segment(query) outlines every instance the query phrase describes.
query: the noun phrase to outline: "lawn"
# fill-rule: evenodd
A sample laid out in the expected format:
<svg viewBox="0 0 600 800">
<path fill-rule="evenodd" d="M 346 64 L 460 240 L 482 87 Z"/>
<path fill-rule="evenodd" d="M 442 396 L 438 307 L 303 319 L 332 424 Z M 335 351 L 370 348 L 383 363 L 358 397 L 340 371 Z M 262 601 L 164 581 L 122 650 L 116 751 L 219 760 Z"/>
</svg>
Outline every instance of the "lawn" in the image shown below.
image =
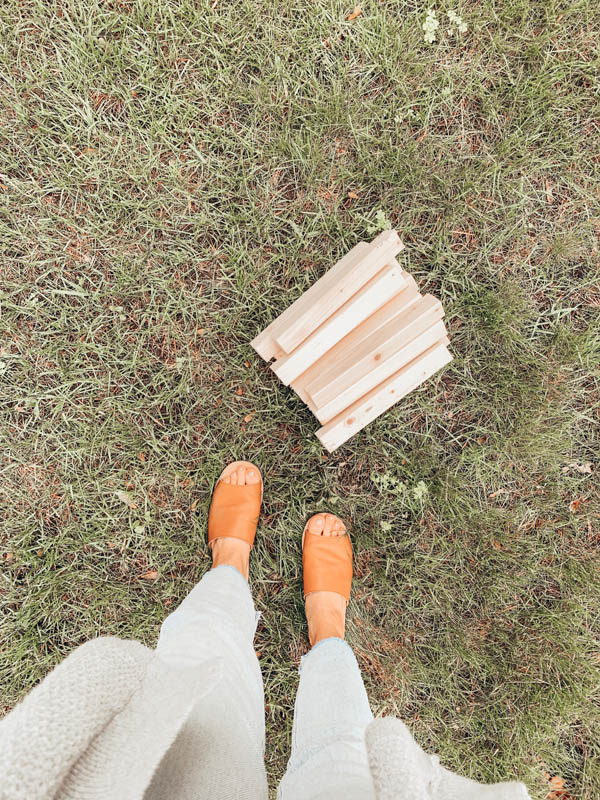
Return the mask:
<svg viewBox="0 0 600 800">
<path fill-rule="evenodd" d="M 596 800 L 600 795 L 600 412 L 600 13 L 596 0 L 489 0 L 433 3 L 440 24 L 435 42 L 424 42 L 425 3 L 368 0 L 352 21 L 353 3 L 261 0 L 4 0 L 0 8 L 0 711 L 6 712 L 75 646 L 98 634 L 134 637 L 153 646 L 161 624 L 207 568 L 206 515 L 213 482 L 227 460 L 246 456 L 262 466 L 266 483 L 264 509 L 250 581 L 262 616 L 256 640 L 266 686 L 267 766 L 273 788 L 286 768 L 299 657 L 308 649 L 301 596 L 300 533 L 308 512 L 329 508 L 351 523 L 357 574 L 347 627 L 376 713 L 400 715 L 424 747 L 439 754 L 443 764 L 485 782 L 510 777 L 526 781 L 535 800 Z M 454 362 L 331 456 L 315 439 L 316 419 L 251 350 L 249 340 L 382 219 L 390 220 L 407 245 L 400 259 L 421 285 L 444 301 Z M 448 9 L 461 14 L 469 30 L 449 36 Z"/>
</svg>

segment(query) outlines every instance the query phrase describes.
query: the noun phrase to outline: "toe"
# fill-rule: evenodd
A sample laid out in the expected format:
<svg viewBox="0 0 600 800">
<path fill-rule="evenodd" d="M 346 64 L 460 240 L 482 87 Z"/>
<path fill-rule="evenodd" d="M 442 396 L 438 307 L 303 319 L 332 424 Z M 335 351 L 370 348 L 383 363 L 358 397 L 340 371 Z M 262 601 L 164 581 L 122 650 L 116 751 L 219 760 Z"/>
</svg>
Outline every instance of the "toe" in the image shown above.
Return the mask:
<svg viewBox="0 0 600 800">
<path fill-rule="evenodd" d="M 229 485 L 242 486 L 259 484 L 261 481 L 261 475 L 260 471 L 254 464 L 243 462 L 241 464 L 237 462 L 231 462 L 225 469 L 219 479 Z"/>
<path fill-rule="evenodd" d="M 246 485 L 252 485 L 256 484 L 260 482 L 260 475 L 256 467 L 251 466 L 246 468 Z"/>
<path fill-rule="evenodd" d="M 325 514 L 325 518 L 323 534 L 327 536 L 340 536 L 345 532 L 345 528 L 342 522 L 333 514 Z"/>
<path fill-rule="evenodd" d="M 338 518 L 334 516 L 334 521 L 332 527 L 332 534 L 339 536 L 345 534 L 346 530 L 344 523 Z"/>
<path fill-rule="evenodd" d="M 325 522 L 325 514 L 315 514 L 309 521 L 307 529 L 308 533 L 319 535 L 323 533 L 324 526 Z"/>
<path fill-rule="evenodd" d="M 325 517 L 323 533 L 326 536 L 331 536 L 332 532 L 333 522 L 335 521 L 335 517 L 328 513 L 324 515 Z"/>
</svg>

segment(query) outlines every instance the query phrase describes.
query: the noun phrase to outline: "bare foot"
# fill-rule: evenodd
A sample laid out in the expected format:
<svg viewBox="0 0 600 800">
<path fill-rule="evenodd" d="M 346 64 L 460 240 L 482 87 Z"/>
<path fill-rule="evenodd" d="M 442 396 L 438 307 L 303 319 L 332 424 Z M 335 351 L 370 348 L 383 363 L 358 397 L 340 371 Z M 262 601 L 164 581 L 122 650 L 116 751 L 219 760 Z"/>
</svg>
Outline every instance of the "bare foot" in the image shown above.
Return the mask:
<svg viewBox="0 0 600 800">
<path fill-rule="evenodd" d="M 249 565 L 250 545 L 240 539 L 229 537 L 221 537 L 208 544 L 212 551 L 212 569 L 224 565 L 234 566 L 247 580 L 249 575 Z M 258 470 L 244 465 L 231 465 L 231 469 L 226 468 L 219 481 L 234 486 L 254 485 L 260 482 L 260 475 Z"/>
<path fill-rule="evenodd" d="M 330 637 L 344 638 L 345 632 L 345 616 L 347 604 L 345 597 L 335 592 L 325 591 L 316 591 L 308 594 L 305 599 L 305 610 L 308 624 L 310 645 L 314 646 L 317 642 Z M 314 515 L 310 520 L 305 535 L 332 536 L 346 536 L 346 528 L 336 516 L 326 513 Z"/>
</svg>

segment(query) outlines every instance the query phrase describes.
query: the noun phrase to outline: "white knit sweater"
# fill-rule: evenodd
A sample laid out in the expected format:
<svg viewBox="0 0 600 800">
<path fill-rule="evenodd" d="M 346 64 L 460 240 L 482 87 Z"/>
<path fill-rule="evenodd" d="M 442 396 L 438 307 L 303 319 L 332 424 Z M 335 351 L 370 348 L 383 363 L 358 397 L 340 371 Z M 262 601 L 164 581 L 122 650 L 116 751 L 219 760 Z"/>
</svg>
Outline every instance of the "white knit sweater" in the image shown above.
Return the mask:
<svg viewBox="0 0 600 800">
<path fill-rule="evenodd" d="M 214 661 L 200 668 L 178 670 L 165 666 L 153 652 L 137 642 L 101 637 L 77 648 L 0 723 L 0 800 L 160 800 L 150 796 L 152 776 L 176 738 L 194 704 L 200 701 L 218 679 L 219 665 Z M 504 783 L 485 786 L 453 774 L 441 767 L 437 759 L 424 753 L 401 722 L 392 718 L 376 720 L 367 728 L 366 741 L 377 800 L 528 800 L 529 796 L 522 783 Z M 171 749 L 169 763 L 183 775 L 190 755 L 184 751 L 175 759 Z M 185 797 L 200 794 L 199 787 L 187 786 Z"/>
</svg>

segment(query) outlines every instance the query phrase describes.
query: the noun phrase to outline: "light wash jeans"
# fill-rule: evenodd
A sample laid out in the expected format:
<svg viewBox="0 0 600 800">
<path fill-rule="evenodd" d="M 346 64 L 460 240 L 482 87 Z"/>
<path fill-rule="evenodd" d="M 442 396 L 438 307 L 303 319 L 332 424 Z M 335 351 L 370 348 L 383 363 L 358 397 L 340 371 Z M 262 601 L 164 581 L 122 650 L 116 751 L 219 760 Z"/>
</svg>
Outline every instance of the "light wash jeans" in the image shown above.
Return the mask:
<svg viewBox="0 0 600 800">
<path fill-rule="evenodd" d="M 262 678 L 253 643 L 257 619 L 248 583 L 235 568 L 222 566 L 208 572 L 177 609 L 163 623 L 157 648 L 159 656 L 168 663 L 192 665 L 217 656 L 221 659 L 221 678 L 207 699 L 203 699 L 186 725 L 186 734 L 197 747 L 190 768 L 198 773 L 197 785 L 207 789 L 195 797 L 216 800 L 262 800 L 268 795 L 264 763 L 264 700 Z M 351 648 L 341 639 L 331 638 L 318 643 L 302 660 L 293 724 L 291 759 L 277 794 L 280 800 L 371 800 L 374 794 L 364 738 L 365 729 L 373 718 L 358 666 Z"/>
</svg>

